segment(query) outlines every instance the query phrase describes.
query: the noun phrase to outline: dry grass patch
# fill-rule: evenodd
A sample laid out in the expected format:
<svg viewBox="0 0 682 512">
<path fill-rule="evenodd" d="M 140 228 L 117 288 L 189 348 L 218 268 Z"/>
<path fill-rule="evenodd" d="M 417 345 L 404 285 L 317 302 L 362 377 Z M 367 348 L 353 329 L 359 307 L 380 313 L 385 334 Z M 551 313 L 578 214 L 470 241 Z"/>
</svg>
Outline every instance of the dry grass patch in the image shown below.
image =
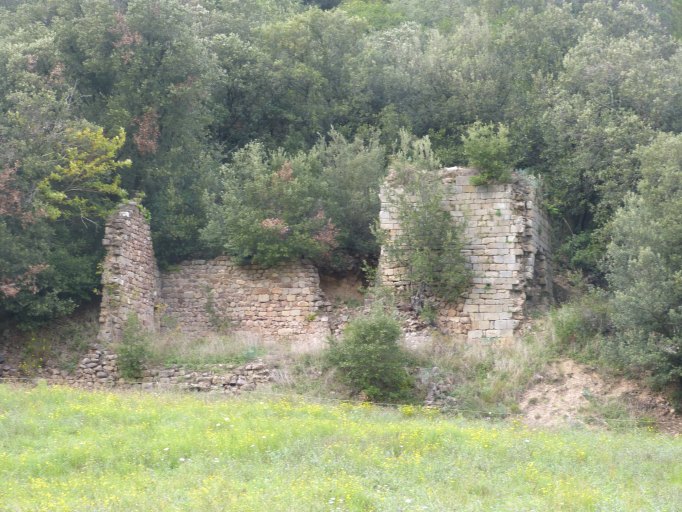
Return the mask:
<svg viewBox="0 0 682 512">
<path fill-rule="evenodd" d="M 551 345 L 547 343 L 544 324 L 538 323 L 534 330 L 524 336 L 504 341 L 484 340 L 471 343 L 457 337 L 433 336 L 415 350 L 422 366 L 432 365 L 437 368 L 429 378 L 447 382 L 451 398 L 448 402 L 450 407 L 471 415 L 491 415 L 502 416 L 519 412 L 518 402 L 533 376 L 555 356 Z"/>
<path fill-rule="evenodd" d="M 247 333 L 227 334 L 228 335 L 210 333 L 199 337 L 174 332 L 170 332 L 154 336 L 150 343 L 150 353 L 151 361 L 158 364 L 181 364 L 193 366 L 216 364 L 239 364 L 247 362 L 267 354 L 273 354 L 283 349 L 283 348 L 256 335 Z"/>
</svg>

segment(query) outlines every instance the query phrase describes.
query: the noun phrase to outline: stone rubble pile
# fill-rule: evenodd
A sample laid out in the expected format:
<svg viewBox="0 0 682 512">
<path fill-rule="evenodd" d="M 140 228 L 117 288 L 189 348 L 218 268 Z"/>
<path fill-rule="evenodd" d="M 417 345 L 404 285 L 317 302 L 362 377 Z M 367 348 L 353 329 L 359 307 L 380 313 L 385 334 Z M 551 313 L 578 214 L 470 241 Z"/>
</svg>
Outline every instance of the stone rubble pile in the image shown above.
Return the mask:
<svg viewBox="0 0 682 512">
<path fill-rule="evenodd" d="M 202 370 L 191 369 L 179 366 L 144 369 L 140 380 L 132 382 L 121 377 L 118 370 L 117 355 L 105 349 L 91 349 L 86 356 L 82 358 L 75 372 L 71 373 L 64 370 L 45 368 L 40 369 L 33 375 L 33 379 L 46 379 L 49 383 L 88 388 L 129 388 L 140 387 L 144 389 L 166 389 L 183 391 L 218 392 L 235 395 L 245 391 L 251 391 L 271 381 L 271 370 L 265 362 L 258 360 L 241 365 L 231 364 L 221 364 L 211 365 Z M 15 379 L 24 378 L 19 370 L 8 365 L 1 365 L 0 370 L 0 377 Z"/>
<path fill-rule="evenodd" d="M 76 371 L 75 380 L 77 384 L 89 387 L 111 387 L 120 382 L 123 383 L 123 379 L 119 377 L 117 365 L 117 355 L 104 350 L 95 349 L 89 352 L 87 356 L 82 359 Z"/>
<path fill-rule="evenodd" d="M 252 391 L 259 385 L 267 383 L 271 381 L 270 370 L 261 360 L 243 365 L 233 367 L 229 365 L 217 365 L 220 373 L 213 371 L 200 371 L 190 370 L 180 367 L 176 367 L 159 370 L 155 369 L 149 370 L 144 374 L 142 386 L 146 388 L 157 386 L 175 386 L 183 390 L 206 392 L 221 392 L 231 394 L 238 394 L 243 391 Z"/>
<path fill-rule="evenodd" d="M 7 379 L 16 378 L 20 377 L 20 373 L 18 369 L 13 367 L 7 363 L 0 365 L 0 378 Z"/>
</svg>

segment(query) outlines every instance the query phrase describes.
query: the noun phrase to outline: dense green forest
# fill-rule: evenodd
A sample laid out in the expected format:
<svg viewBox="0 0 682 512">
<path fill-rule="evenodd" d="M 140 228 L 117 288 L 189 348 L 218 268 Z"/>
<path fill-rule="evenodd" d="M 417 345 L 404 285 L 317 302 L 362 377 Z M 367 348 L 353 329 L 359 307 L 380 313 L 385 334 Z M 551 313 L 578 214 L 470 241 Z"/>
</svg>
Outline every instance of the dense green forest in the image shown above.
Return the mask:
<svg viewBox="0 0 682 512">
<path fill-rule="evenodd" d="M 440 165 L 468 164 L 464 143 L 473 130 L 486 130 L 494 137 L 504 134 L 508 161 L 543 183 L 546 208 L 553 214 L 557 266 L 611 292 L 609 329 L 617 329 L 631 345 L 648 345 L 671 377 L 677 378 L 682 336 L 682 62 L 682 1 L 422 0 L 204 0 L 4 0 L 0 14 L 0 319 L 31 328 L 63 315 L 96 296 L 104 218 L 121 199 L 138 198 L 149 212 L 157 255 L 162 266 L 192 257 L 229 253 L 243 261 L 268 264 L 305 255 L 326 272 L 343 273 L 377 257 L 378 244 L 372 229 L 378 210 L 377 192 L 393 154 L 411 161 L 410 149 L 427 146 Z"/>
</svg>

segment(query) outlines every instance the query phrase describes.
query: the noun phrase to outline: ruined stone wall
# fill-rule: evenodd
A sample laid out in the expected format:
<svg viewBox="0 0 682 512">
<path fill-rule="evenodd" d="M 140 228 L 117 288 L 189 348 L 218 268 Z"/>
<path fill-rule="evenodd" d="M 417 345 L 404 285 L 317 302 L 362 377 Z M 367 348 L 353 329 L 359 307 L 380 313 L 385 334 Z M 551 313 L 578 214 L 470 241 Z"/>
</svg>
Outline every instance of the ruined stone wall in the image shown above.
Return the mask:
<svg viewBox="0 0 682 512">
<path fill-rule="evenodd" d="M 103 293 L 101 309 L 99 338 L 104 341 L 119 341 L 126 319 L 132 314 L 137 315 L 143 328 L 153 332 L 163 328 L 197 336 L 211 332 L 246 332 L 264 337 L 264 341 L 289 341 L 302 351 L 323 342 L 330 333 L 327 302 L 323 298 L 317 271 L 310 263 L 296 262 L 269 269 L 253 266 L 239 266 L 223 256 L 212 260 L 196 260 L 181 263 L 171 270 L 159 274 L 154 256 L 148 223 L 136 203 L 128 203 L 120 208 L 109 220 L 106 227 L 104 243 L 107 249 L 102 275 Z"/>
<path fill-rule="evenodd" d="M 524 270 L 524 288 L 526 304 L 526 309 L 533 307 L 540 308 L 549 306 L 552 302 L 552 282 L 551 265 L 550 226 L 548 216 L 541 206 L 537 188 L 530 185 L 527 181 L 519 180 L 515 186 L 515 190 L 518 203 L 518 208 L 521 213 L 525 212 L 525 229 L 521 241 L 524 252 L 523 256 Z M 525 199 L 525 207 L 521 204 Z"/>
<path fill-rule="evenodd" d="M 110 217 L 106 225 L 103 243 L 107 250 L 103 264 L 102 283 L 103 290 L 100 314 L 100 325 L 99 338 L 104 341 L 118 340 L 129 316 L 135 314 L 143 327 L 150 331 L 155 331 L 157 327 L 155 319 L 155 308 L 158 286 L 158 272 L 153 252 L 149 225 L 140 209 L 133 201 L 124 205 Z"/>
<path fill-rule="evenodd" d="M 104 348 L 92 347 L 81 360 L 74 372 L 61 369 L 45 367 L 36 369 L 31 379 L 45 381 L 51 385 L 66 385 L 84 388 L 114 388 L 133 389 L 138 388 L 147 389 L 181 391 L 208 392 L 236 395 L 246 391 L 251 391 L 272 381 L 270 367 L 262 360 L 258 359 L 242 365 L 228 364 L 202 365 L 201 371 L 180 365 L 153 367 L 147 367 L 142 370 L 141 377 L 136 379 L 124 379 L 119 370 L 118 355 Z M 5 364 L 0 366 L 0 379 L 25 383 L 27 378 L 18 368 Z"/>
<path fill-rule="evenodd" d="M 232 262 L 226 256 L 210 260 L 196 260 L 183 263 L 173 270 L 161 274 L 161 299 L 164 319 L 163 324 L 186 333 L 198 334 L 217 330 L 245 331 L 280 340 L 289 340 L 300 348 L 317 343 L 321 344 L 330 333 L 327 311 L 328 306 L 320 289 L 318 272 L 312 264 L 301 262 L 291 263 L 268 269 L 255 266 L 240 266 Z"/>
<path fill-rule="evenodd" d="M 129 314 L 136 314 L 143 327 L 150 331 L 158 331 L 160 322 L 166 328 L 196 336 L 217 331 L 254 333 L 269 341 L 287 341 L 302 350 L 321 345 L 330 333 L 329 306 L 321 290 L 317 271 L 310 263 L 296 262 L 269 269 L 252 266 L 245 267 L 234 264 L 226 257 L 185 262 L 160 274 L 156 267 L 148 224 L 137 205 L 128 202 L 107 223 L 104 244 L 108 250 L 103 265 L 103 294 L 100 318 L 100 340 L 118 340 Z M 439 325 L 450 333 L 466 333 L 469 339 L 512 337 L 528 307 L 548 304 L 551 296 L 551 280 L 549 262 L 549 224 L 538 204 L 535 190 L 528 181 L 517 176 L 511 184 L 476 187 L 469 184 L 472 169 L 451 168 L 442 171 L 442 179 L 447 189 L 444 207 L 458 220 L 464 222 L 466 245 L 464 251 L 473 274 L 473 286 L 458 305 L 439 304 Z M 404 271 L 382 254 L 379 273 L 384 283 L 400 288 L 409 288 Z M 393 237 L 401 230 L 386 188 L 382 192 L 381 226 Z"/>
<path fill-rule="evenodd" d="M 511 184 L 476 187 L 470 184 L 470 177 L 476 172 L 472 169 L 448 168 L 440 172 L 447 191 L 444 206 L 456 220 L 465 224 L 465 243 L 464 254 L 473 273 L 473 286 L 460 303 L 452 305 L 439 304 L 439 325 L 448 332 L 466 334 L 468 339 L 492 338 L 497 339 L 511 338 L 518 327 L 528 306 L 546 304 L 551 300 L 551 279 L 549 268 L 549 227 L 547 219 L 538 204 L 535 189 L 523 178 L 515 176 Z M 409 289 L 404 270 L 382 253 L 379 271 L 382 282 L 400 289 Z M 396 210 L 390 201 L 391 189 L 385 187 L 382 193 L 381 226 L 391 238 L 401 231 Z"/>
</svg>

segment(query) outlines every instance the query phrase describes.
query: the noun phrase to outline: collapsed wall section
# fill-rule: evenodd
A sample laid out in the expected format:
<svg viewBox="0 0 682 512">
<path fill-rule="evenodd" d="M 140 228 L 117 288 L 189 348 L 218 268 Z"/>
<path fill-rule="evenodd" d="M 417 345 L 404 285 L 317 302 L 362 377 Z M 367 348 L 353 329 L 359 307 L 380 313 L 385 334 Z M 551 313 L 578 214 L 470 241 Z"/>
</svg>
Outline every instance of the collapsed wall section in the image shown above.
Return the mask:
<svg viewBox="0 0 682 512">
<path fill-rule="evenodd" d="M 438 304 L 438 323 L 447 332 L 465 334 L 469 340 L 487 338 L 504 339 L 513 337 L 529 305 L 539 306 L 551 302 L 551 279 L 549 265 L 549 223 L 537 202 L 536 189 L 525 179 L 515 175 L 511 184 L 474 186 L 469 183 L 476 170 L 455 167 L 441 170 L 441 177 L 446 189 L 443 207 L 458 221 L 464 224 L 465 247 L 463 251 L 473 275 L 472 286 L 458 304 Z M 382 251 L 379 274 L 383 283 L 408 292 L 410 288 L 405 269 L 392 260 Z M 381 227 L 389 237 L 395 237 L 401 230 L 398 213 L 390 199 L 392 190 L 389 183 L 382 191 L 380 221 Z"/>
<path fill-rule="evenodd" d="M 106 255 L 102 265 L 102 298 L 99 321 L 100 327 L 98 338 L 103 341 L 115 341 L 120 339 L 124 327 L 129 317 L 135 315 L 143 328 L 149 331 L 156 331 L 155 310 L 158 287 L 158 272 L 152 247 L 151 236 L 149 225 L 138 205 L 130 201 L 112 215 L 106 224 L 103 244 L 106 248 Z"/>
<path fill-rule="evenodd" d="M 173 269 L 161 274 L 161 307 L 163 314 L 163 324 L 169 328 L 196 335 L 212 331 L 243 331 L 281 340 L 289 340 L 300 348 L 323 342 L 330 332 L 327 310 L 328 305 L 321 292 L 318 272 L 314 266 L 305 262 L 294 262 L 273 268 L 237 265 L 224 256 L 211 260 L 197 260 L 185 262 Z"/>
</svg>

